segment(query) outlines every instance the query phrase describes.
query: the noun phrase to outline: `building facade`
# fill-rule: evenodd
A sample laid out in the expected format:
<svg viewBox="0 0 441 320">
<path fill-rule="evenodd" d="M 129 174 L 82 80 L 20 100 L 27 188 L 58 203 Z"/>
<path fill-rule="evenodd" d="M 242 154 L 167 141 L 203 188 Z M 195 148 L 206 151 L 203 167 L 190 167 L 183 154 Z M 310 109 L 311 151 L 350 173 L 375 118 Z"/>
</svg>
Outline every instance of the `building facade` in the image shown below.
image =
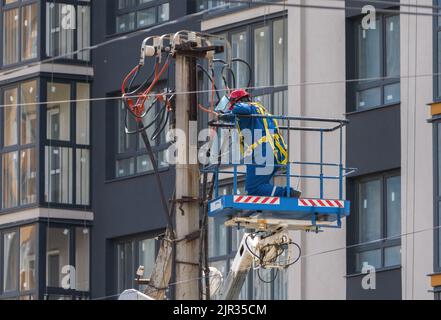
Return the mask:
<svg viewBox="0 0 441 320">
<path fill-rule="evenodd" d="M 113 299 L 125 289 L 135 287 L 135 272 L 139 265 L 145 265 L 145 278 L 150 275 L 159 244 L 156 239 L 165 229 L 151 164 L 139 136 L 125 134 L 125 114 L 119 98 L 122 79 L 138 61 L 140 44 L 147 35 L 171 33 L 184 29 L 223 34 L 231 42 L 233 55 L 249 62 L 253 71 L 253 95 L 275 114 L 315 117 L 348 118 L 350 123 L 345 133 L 344 155 L 348 166 L 359 169 L 347 177 L 344 194 L 352 203 L 351 214 L 340 229 L 317 234 L 294 232 L 291 237 L 304 249 L 301 260 L 269 284 L 260 281 L 256 272 L 251 272 L 241 293 L 243 299 L 439 299 L 441 287 L 439 150 L 440 90 L 439 79 L 441 28 L 433 6 L 441 5 L 437 0 L 370 2 L 375 8 L 375 28 L 364 27 L 363 2 L 350 0 L 278 1 L 268 5 L 206 0 L 50 0 L 2 0 L 0 12 L 1 35 L 0 48 L 0 181 L 0 299 Z M 226 275 L 244 231 L 224 228 L 222 220 L 209 219 L 209 262 Z M 290 140 L 292 161 L 317 161 L 319 154 L 318 137 L 307 133 L 293 133 Z M 174 188 L 174 169 L 165 160 L 167 141 L 164 133 L 152 142 L 167 195 L 171 198 Z M 317 181 L 303 179 L 292 183 L 301 189 L 304 197 L 319 197 Z M 325 162 L 338 162 L 338 136 L 331 136 L 325 145 Z M 376 289 L 363 288 L 367 265 L 375 267 Z M 247 86 L 248 78 L 240 65 L 235 65 L 238 86 Z M 327 198 L 338 198 L 338 186 L 332 182 L 325 184 Z M 174 87 L 173 76 L 163 75 L 159 85 Z M 231 181 L 222 181 L 222 193 L 232 193 Z M 316 174 L 309 168 L 293 168 L 303 174 Z M 270 280 L 275 274 L 265 271 L 261 276 Z M 401 5 L 402 14 L 393 13 Z"/>
</svg>

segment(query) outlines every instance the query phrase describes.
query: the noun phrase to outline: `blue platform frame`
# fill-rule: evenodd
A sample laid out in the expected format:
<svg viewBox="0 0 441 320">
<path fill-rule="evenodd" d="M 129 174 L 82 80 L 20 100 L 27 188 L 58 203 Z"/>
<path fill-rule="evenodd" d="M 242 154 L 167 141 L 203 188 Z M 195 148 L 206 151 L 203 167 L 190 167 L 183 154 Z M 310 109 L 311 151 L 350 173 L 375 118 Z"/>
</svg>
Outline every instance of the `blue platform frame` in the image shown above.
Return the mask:
<svg viewBox="0 0 441 320">
<path fill-rule="evenodd" d="M 333 221 L 337 223 L 325 227 L 341 228 L 341 219 L 350 215 L 350 202 L 343 199 L 343 183 L 344 177 L 357 170 L 353 168 L 345 168 L 343 161 L 343 129 L 349 122 L 345 119 L 336 119 L 301 117 L 249 115 L 236 115 L 235 122 L 238 117 L 245 117 L 268 118 L 285 121 L 288 126 L 280 126 L 280 130 L 293 131 L 316 132 L 319 136 L 319 161 L 313 162 L 300 161 L 290 162 L 286 165 L 280 166 L 284 168 L 285 172 L 275 176 L 284 176 L 286 180 L 286 188 L 291 187 L 291 178 L 306 179 L 319 179 L 319 199 L 307 199 L 308 204 L 302 203 L 301 199 L 287 197 L 281 198 L 271 198 L 277 204 L 270 204 L 268 199 L 262 203 L 261 198 L 253 197 L 256 203 L 245 203 L 235 200 L 238 196 L 245 197 L 238 193 L 238 180 L 241 175 L 246 175 L 244 171 L 239 171 L 239 167 L 245 165 L 242 163 L 229 165 L 226 169 L 217 164 L 206 166 L 203 171 L 214 173 L 214 199 L 208 204 L 208 216 L 213 217 L 249 217 L 257 215 L 264 219 L 274 219 L 311 221 L 311 226 L 317 226 L 318 219 L 326 219 L 326 221 Z M 325 135 L 339 131 L 339 163 L 324 163 L 324 151 Z M 219 174 L 233 176 L 233 194 L 219 196 Z M 339 199 L 326 199 L 324 182 L 327 180 L 336 181 L 338 186 Z M 316 175 L 310 175 L 292 174 L 292 166 L 318 166 L 320 173 Z M 292 121 L 311 122 L 315 124 L 323 124 L 323 126 L 308 127 L 298 126 L 291 126 Z M 218 129 L 235 127 L 233 123 L 211 122 L 210 125 Z M 338 175 L 333 176 L 324 174 L 326 167 L 338 168 Z M 290 134 L 288 134 L 288 147 L 290 144 Z M 248 198 L 253 196 L 248 194 Z"/>
</svg>

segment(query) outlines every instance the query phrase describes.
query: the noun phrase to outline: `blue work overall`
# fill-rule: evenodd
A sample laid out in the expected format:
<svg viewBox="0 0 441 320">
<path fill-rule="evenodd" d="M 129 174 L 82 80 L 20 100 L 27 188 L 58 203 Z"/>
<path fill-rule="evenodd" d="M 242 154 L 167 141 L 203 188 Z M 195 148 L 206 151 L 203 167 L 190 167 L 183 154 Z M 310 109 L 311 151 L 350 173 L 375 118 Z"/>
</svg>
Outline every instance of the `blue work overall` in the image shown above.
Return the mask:
<svg viewBox="0 0 441 320">
<path fill-rule="evenodd" d="M 277 165 L 283 165 L 287 164 L 287 150 L 286 145 L 278 129 L 277 121 L 273 119 L 260 117 L 236 117 L 236 124 L 239 132 L 240 144 L 242 155 L 251 155 L 252 164 L 246 164 L 246 176 L 245 187 L 248 195 L 286 197 L 286 188 L 275 186 L 270 181 L 281 167 Z M 236 103 L 231 111 L 231 115 L 260 115 L 268 115 L 264 107 L 258 103 Z M 269 164 L 256 164 L 254 154 L 262 155 L 262 159 L 266 159 L 267 150 L 271 151 L 274 157 L 273 162 Z M 244 141 L 241 131 L 246 129 L 251 130 L 253 144 L 246 147 Z M 267 166 L 273 166 L 272 170 L 266 174 L 261 172 L 268 172 Z"/>
</svg>

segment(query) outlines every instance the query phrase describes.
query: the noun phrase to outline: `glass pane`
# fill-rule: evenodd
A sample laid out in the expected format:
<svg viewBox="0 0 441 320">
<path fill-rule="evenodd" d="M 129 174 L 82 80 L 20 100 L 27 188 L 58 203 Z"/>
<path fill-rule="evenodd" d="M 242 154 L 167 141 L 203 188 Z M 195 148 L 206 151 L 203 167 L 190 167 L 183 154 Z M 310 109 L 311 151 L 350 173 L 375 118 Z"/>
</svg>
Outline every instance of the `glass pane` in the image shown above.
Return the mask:
<svg viewBox="0 0 441 320">
<path fill-rule="evenodd" d="M 437 140 L 438 146 L 437 144 L 437 149 L 438 155 L 437 153 L 438 159 L 438 174 L 437 172 L 438 178 L 438 196 L 440 196 L 441 198 L 441 122 L 440 122 L 436 124 L 437 126 Z"/>
<path fill-rule="evenodd" d="M 137 4 L 137 0 L 118 0 L 118 9 L 122 9 L 136 6 Z"/>
<path fill-rule="evenodd" d="M 263 282 L 259 278 L 259 274 L 263 280 L 268 282 L 274 279 L 274 270 L 268 269 L 260 269 L 256 270 L 253 270 L 253 295 L 252 300 L 271 300 L 272 298 L 271 294 L 272 284 Z"/>
<path fill-rule="evenodd" d="M 18 205 L 18 153 L 16 152 L 9 153 L 3 154 L 2 159 L 2 186 L 3 190 L 2 197 L 2 206 L 4 209 L 14 207 Z"/>
<path fill-rule="evenodd" d="M 45 200 L 49 202 L 72 204 L 72 148 L 52 147 L 45 147 Z"/>
<path fill-rule="evenodd" d="M 70 231 L 66 228 L 47 228 L 47 240 L 46 263 L 46 285 L 49 287 L 53 287 L 58 288 L 62 287 L 62 280 L 66 273 L 64 275 L 63 272 L 64 272 L 63 267 L 70 265 L 69 254 L 69 235 Z"/>
<path fill-rule="evenodd" d="M 134 158 L 128 158 L 130 159 L 118 160 L 116 162 L 116 177 L 122 177 L 132 175 L 135 173 L 135 167 Z"/>
<path fill-rule="evenodd" d="M 19 289 L 17 288 L 19 261 L 19 256 L 18 252 L 19 246 L 19 239 L 18 232 L 8 232 L 3 234 L 3 292 L 17 291 Z"/>
<path fill-rule="evenodd" d="M 363 110 L 367 109 L 381 105 L 381 88 L 377 87 L 377 88 L 368 89 L 363 91 L 357 92 L 357 109 L 359 110 Z"/>
<path fill-rule="evenodd" d="M 384 88 L 384 102 L 385 104 L 398 103 L 400 102 L 400 83 L 395 83 L 397 84 L 387 85 Z"/>
<path fill-rule="evenodd" d="M 374 180 L 372 181 L 364 182 L 359 184 L 359 224 L 359 241 L 363 243 L 364 242 L 376 240 L 381 237 L 381 180 Z"/>
<path fill-rule="evenodd" d="M 438 70 L 437 68 L 438 76 L 437 74 L 438 84 L 438 90 L 437 95 L 438 97 L 441 96 L 441 31 L 438 31 L 437 34 L 438 41 L 437 50 Z M 441 19 L 438 20 L 441 21 Z"/>
<path fill-rule="evenodd" d="M 120 15 L 122 16 L 117 16 L 116 21 L 116 32 L 120 33 L 123 32 L 127 32 L 135 29 L 135 13 L 128 13 L 130 14 Z"/>
<path fill-rule="evenodd" d="M 4 146 L 9 146 L 18 144 L 17 136 L 18 132 L 17 131 L 17 111 L 18 107 L 16 106 L 18 102 L 18 88 L 12 88 L 4 91 L 4 106 L 5 104 L 4 111 Z"/>
<path fill-rule="evenodd" d="M 137 157 L 137 173 L 139 173 L 151 171 L 153 170 L 153 166 L 148 155 L 143 155 Z"/>
<path fill-rule="evenodd" d="M 90 261 L 90 231 L 88 228 L 78 227 L 75 230 L 76 234 L 75 239 L 76 242 L 75 245 L 76 277 L 76 290 L 81 291 L 89 291 L 90 285 L 89 287 Z"/>
<path fill-rule="evenodd" d="M 165 3 L 165 4 L 159 6 L 158 9 L 158 18 L 159 22 L 169 21 L 169 3 Z"/>
<path fill-rule="evenodd" d="M 232 49 L 232 56 L 235 58 L 239 58 L 248 61 L 248 40 L 247 31 L 242 31 L 244 32 L 240 32 L 232 34 L 232 43 L 231 41 Z M 240 62 L 235 62 L 233 65 L 233 69 L 236 79 L 236 88 L 247 88 L 250 76 L 252 76 L 249 69 L 244 63 Z"/>
<path fill-rule="evenodd" d="M 35 225 L 31 226 L 20 228 L 20 291 L 27 291 L 34 290 L 36 287 L 37 276 L 36 273 L 37 253 L 36 246 L 36 239 L 37 229 Z"/>
<path fill-rule="evenodd" d="M 37 49 L 38 19 L 38 4 L 34 2 L 34 4 L 23 7 L 22 14 L 22 43 L 21 54 L 22 60 L 31 59 L 37 57 Z"/>
<path fill-rule="evenodd" d="M 441 268 L 441 232 L 440 228 L 438 228 L 438 233 L 437 231 L 438 237 L 438 267 Z M 440 227 L 441 227 L 441 202 L 438 202 L 438 227 Z"/>
<path fill-rule="evenodd" d="M 90 102 L 86 100 L 90 99 L 90 85 L 86 83 L 77 83 L 77 99 L 79 100 L 76 105 L 76 126 L 77 124 L 76 133 L 76 144 L 89 145 L 90 141 Z"/>
<path fill-rule="evenodd" d="M 289 278 L 288 272 L 289 268 L 284 270 L 279 270 L 279 272 L 275 281 L 273 284 L 274 290 L 274 300 L 287 300 L 288 298 L 288 276 Z M 284 261 L 288 258 L 284 257 Z"/>
<path fill-rule="evenodd" d="M 363 270 L 363 266 L 367 264 L 367 265 L 372 266 L 376 268 L 380 268 L 381 266 L 381 249 L 376 250 L 368 251 L 367 251 L 359 253 L 356 255 L 356 270 L 357 272 L 361 272 Z"/>
<path fill-rule="evenodd" d="M 159 152 L 158 165 L 159 168 L 165 168 L 169 167 L 169 164 L 166 156 L 167 152 L 167 150 L 166 150 Z"/>
<path fill-rule="evenodd" d="M 397 266 L 401 265 L 401 248 L 400 246 L 397 246 L 393 247 L 385 248 L 385 259 L 384 266 L 386 267 L 393 266 Z"/>
<path fill-rule="evenodd" d="M 131 149 L 135 148 L 134 138 L 136 137 L 134 135 L 126 134 L 126 121 L 129 130 L 132 131 L 136 129 L 136 124 L 134 118 L 129 114 L 127 114 L 125 107 L 123 103 L 118 103 L 117 111 L 118 113 L 118 153 L 123 153 Z"/>
<path fill-rule="evenodd" d="M 155 265 L 156 255 L 156 251 L 155 246 L 156 242 L 155 239 L 147 239 L 139 242 L 139 265 L 145 266 L 144 267 L 144 274 L 142 278 L 148 279 L 150 278 L 153 271 Z"/>
<path fill-rule="evenodd" d="M 69 84 L 55 83 L 48 83 L 47 94 L 48 98 L 47 111 L 47 139 L 70 141 L 70 105 L 69 101 L 71 96 L 70 86 Z"/>
<path fill-rule="evenodd" d="M 137 12 L 137 27 L 140 28 L 155 24 L 156 22 L 156 7 L 155 7 L 143 10 Z"/>
<path fill-rule="evenodd" d="M 3 27 L 4 30 L 3 35 L 3 62 L 5 65 L 10 64 L 17 63 L 19 59 L 19 35 L 20 37 L 19 28 L 19 9 L 12 9 L 4 12 Z"/>
<path fill-rule="evenodd" d="M 209 228 L 209 257 L 213 257 L 225 255 L 227 254 L 227 229 L 224 224 L 226 220 L 225 218 L 210 218 L 208 226 Z"/>
<path fill-rule="evenodd" d="M 78 6 L 78 23 L 77 40 L 78 44 L 77 45 L 79 50 L 86 48 L 90 46 L 90 6 Z M 77 54 L 78 60 L 89 61 L 90 57 L 90 50 L 82 50 Z"/>
<path fill-rule="evenodd" d="M 38 100 L 37 81 L 31 81 L 21 84 L 21 103 L 23 104 L 20 109 L 21 109 L 21 125 L 21 145 L 35 143 L 36 139 L 37 121 L 37 108 L 35 104 Z"/>
<path fill-rule="evenodd" d="M 400 236 L 401 232 L 401 177 L 399 176 L 387 178 L 386 184 L 387 198 L 387 237 L 393 237 Z"/>
<path fill-rule="evenodd" d="M 398 15 L 386 17 L 386 75 L 390 77 L 395 77 L 400 75 L 400 18 Z"/>
<path fill-rule="evenodd" d="M 254 32 L 254 42 L 255 49 L 254 60 L 255 72 L 254 70 L 255 82 L 256 87 L 268 86 L 270 83 L 270 49 L 271 47 L 269 42 L 270 38 L 269 32 L 269 28 L 267 25 L 266 27 L 258 28 Z"/>
<path fill-rule="evenodd" d="M 49 56 L 57 56 L 62 55 L 66 58 L 74 58 L 71 54 L 74 50 L 74 41 L 76 25 L 76 10 L 74 5 L 54 3 L 52 2 L 46 4 L 46 54 Z"/>
<path fill-rule="evenodd" d="M 30 149 L 26 149 L 21 151 L 20 164 L 20 204 L 25 205 L 35 203 L 37 200 L 37 155 L 35 147 Z"/>
<path fill-rule="evenodd" d="M 122 243 L 117 246 L 118 261 L 117 268 L 118 292 L 122 292 L 126 289 L 133 288 L 134 286 L 135 272 L 138 266 L 135 267 L 134 258 L 134 245 L 131 241 L 126 243 Z"/>
<path fill-rule="evenodd" d="M 159 118 L 155 120 L 157 113 L 155 113 L 159 110 L 157 102 L 156 104 L 155 102 L 151 110 L 142 118 L 142 122 L 144 126 L 149 128 L 146 131 L 146 132 L 150 140 L 150 144 L 153 146 L 157 145 L 156 140 L 152 140 L 152 138 L 157 128 L 157 124 L 160 119 Z M 144 104 L 145 110 L 148 110 L 151 106 L 154 101 L 155 98 L 152 96 L 147 98 L 146 102 Z M 141 149 L 145 149 L 145 144 L 141 136 L 141 134 L 139 134 L 138 144 L 138 148 Z"/>
<path fill-rule="evenodd" d="M 288 64 L 287 59 L 287 46 L 285 46 L 285 39 L 287 39 L 287 25 L 288 23 L 286 19 L 274 21 L 273 50 L 273 55 L 274 85 L 287 85 L 287 68 Z"/>
<path fill-rule="evenodd" d="M 86 149 L 77 149 L 76 152 L 76 204 L 83 205 L 89 205 L 90 203 L 89 199 L 90 191 L 90 151 Z"/>
<path fill-rule="evenodd" d="M 359 78 L 377 78 L 381 76 L 381 57 L 380 36 L 382 32 L 382 29 L 380 20 L 376 20 L 376 29 L 369 29 L 367 30 L 362 27 L 360 23 L 358 26 L 359 44 L 358 48 L 359 50 L 358 57 L 358 73 Z"/>
</svg>

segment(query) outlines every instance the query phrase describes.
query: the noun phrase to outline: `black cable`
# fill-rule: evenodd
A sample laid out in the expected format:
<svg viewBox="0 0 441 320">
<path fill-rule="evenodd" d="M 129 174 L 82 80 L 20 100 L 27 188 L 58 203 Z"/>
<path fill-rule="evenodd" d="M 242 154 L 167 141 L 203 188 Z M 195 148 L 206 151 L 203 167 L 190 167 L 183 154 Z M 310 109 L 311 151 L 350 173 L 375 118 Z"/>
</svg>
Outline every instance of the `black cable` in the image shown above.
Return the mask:
<svg viewBox="0 0 441 320">
<path fill-rule="evenodd" d="M 232 59 L 232 62 L 240 62 L 246 65 L 249 71 L 249 76 L 247 86 L 247 88 L 249 88 L 251 87 L 252 77 L 253 71 L 251 66 L 246 60 L 239 58 L 236 58 Z"/>
<path fill-rule="evenodd" d="M 197 67 L 201 69 L 210 80 L 210 82 L 214 85 L 215 93 L 218 99 L 218 101 L 220 101 L 220 97 L 219 92 L 215 83 L 215 81 L 214 79 L 204 67 L 199 64 L 197 64 Z"/>
<path fill-rule="evenodd" d="M 275 274 L 271 280 L 264 280 L 261 275 L 260 273 L 260 269 L 257 270 L 257 275 L 260 281 L 264 283 L 269 284 L 274 283 L 277 278 L 279 274 L 279 269 L 277 269 L 275 270 Z"/>
</svg>

